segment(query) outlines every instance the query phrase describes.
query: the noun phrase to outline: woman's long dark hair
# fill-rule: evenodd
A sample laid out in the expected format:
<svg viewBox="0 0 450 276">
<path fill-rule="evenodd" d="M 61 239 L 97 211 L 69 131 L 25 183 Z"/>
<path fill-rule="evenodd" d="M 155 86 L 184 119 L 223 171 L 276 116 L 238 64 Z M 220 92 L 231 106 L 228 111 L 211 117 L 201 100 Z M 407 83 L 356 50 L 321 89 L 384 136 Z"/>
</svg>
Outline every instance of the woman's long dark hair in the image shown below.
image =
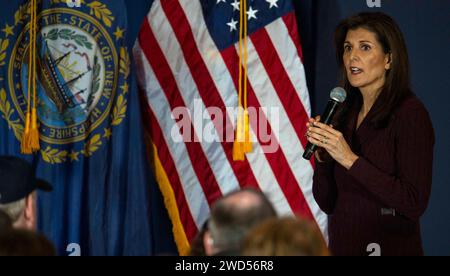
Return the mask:
<svg viewBox="0 0 450 276">
<path fill-rule="evenodd" d="M 344 127 L 347 121 L 349 111 L 353 108 L 362 106 L 362 96 L 358 88 L 352 87 L 348 79 L 343 59 L 344 49 L 344 44 L 348 31 L 362 28 L 374 33 L 385 54 L 391 54 L 391 67 L 386 73 L 386 80 L 378 99 L 382 104 L 373 105 L 373 116 L 371 122 L 376 128 L 381 128 L 387 125 L 393 111 L 401 102 L 405 98 L 412 93 L 410 87 L 410 81 L 409 62 L 407 48 L 403 36 L 399 27 L 391 17 L 385 14 L 378 12 L 373 13 L 360 13 L 344 20 L 337 26 L 335 33 L 335 44 L 338 64 L 341 70 L 341 84 L 348 94 L 347 99 L 336 118 L 337 124 L 340 128 Z"/>
</svg>

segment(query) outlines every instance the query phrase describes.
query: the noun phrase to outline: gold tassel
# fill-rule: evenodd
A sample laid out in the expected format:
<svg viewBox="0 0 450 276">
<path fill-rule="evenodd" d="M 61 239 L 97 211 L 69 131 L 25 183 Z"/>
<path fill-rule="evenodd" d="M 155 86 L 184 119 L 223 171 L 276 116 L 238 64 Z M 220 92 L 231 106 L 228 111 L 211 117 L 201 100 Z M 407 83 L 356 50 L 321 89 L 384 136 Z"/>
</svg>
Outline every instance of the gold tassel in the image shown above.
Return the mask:
<svg viewBox="0 0 450 276">
<path fill-rule="evenodd" d="M 250 134 L 249 115 L 247 110 L 242 111 L 242 108 L 238 108 L 240 109 L 238 119 L 235 141 L 233 145 L 233 161 L 245 161 L 245 153 L 248 153 L 252 151 L 252 143 L 250 138 Z"/>
<path fill-rule="evenodd" d="M 249 122 L 248 103 L 248 77 L 247 79 L 248 73 L 248 27 L 246 13 L 244 15 L 245 20 L 244 23 L 244 77 L 243 81 L 244 97 L 244 112 L 243 116 L 244 116 L 243 120 L 244 126 L 243 130 L 244 132 L 244 142 L 243 149 L 244 153 L 250 153 L 252 150 L 252 144 L 250 138 L 250 126 Z M 247 0 L 241 0 L 244 1 L 245 12 L 247 9 Z"/>
<path fill-rule="evenodd" d="M 233 146 L 233 160 L 236 161 L 242 161 L 245 159 L 244 142 L 245 141 L 243 125 L 243 112 L 241 107 L 239 107 L 237 123 L 235 140 Z"/>
<path fill-rule="evenodd" d="M 31 154 L 32 152 L 29 142 L 30 140 L 30 125 L 31 117 L 29 112 L 27 112 L 26 117 L 25 123 L 25 127 L 21 142 L 21 150 L 22 154 Z"/>
<path fill-rule="evenodd" d="M 36 0 L 31 0 L 30 7 L 30 14 L 31 16 L 29 26 L 30 24 L 30 39 L 29 52 L 28 75 L 28 96 L 27 98 L 28 102 L 24 133 L 21 142 L 21 152 L 24 154 L 31 154 L 36 151 L 40 150 L 39 139 L 39 132 L 37 120 L 36 101 L 36 49 L 37 23 L 37 11 Z M 33 100 L 33 108 L 31 108 L 31 101 Z M 33 94 L 33 99 L 30 98 Z"/>
<path fill-rule="evenodd" d="M 248 110 L 245 110 L 244 113 L 244 144 L 243 149 L 245 153 L 249 153 L 252 152 L 252 143 L 250 138 L 250 132 L 249 117 Z"/>
<path fill-rule="evenodd" d="M 30 137 L 29 144 L 32 151 L 32 152 L 36 152 L 40 150 L 40 143 L 39 131 L 37 121 L 37 111 L 35 107 L 32 109 L 31 124 Z"/>
<path fill-rule="evenodd" d="M 34 30 L 33 37 L 34 35 L 33 48 L 33 70 L 32 74 L 33 90 L 33 105 L 31 119 L 30 143 L 31 150 L 34 152 L 40 151 L 39 136 L 39 130 L 38 128 L 36 104 L 37 104 L 37 82 L 36 71 L 37 73 L 36 66 L 36 42 L 38 25 L 37 22 L 37 7 L 36 0 L 34 0 L 34 6 L 33 11 L 34 15 L 33 22 Z"/>
<path fill-rule="evenodd" d="M 233 146 L 233 161 L 245 161 L 245 153 L 248 153 L 252 151 L 252 144 L 250 138 L 249 116 L 247 107 L 247 89 L 247 74 L 248 66 L 247 39 L 248 33 L 246 12 L 247 8 L 247 4 L 246 0 L 241 0 L 240 7 L 240 22 L 239 45 L 239 79 L 238 88 L 239 92 L 238 107 L 239 108 L 236 129 L 235 140 Z M 242 104 L 242 96 L 244 99 L 244 104 Z M 243 65 L 244 70 L 241 69 Z"/>
</svg>

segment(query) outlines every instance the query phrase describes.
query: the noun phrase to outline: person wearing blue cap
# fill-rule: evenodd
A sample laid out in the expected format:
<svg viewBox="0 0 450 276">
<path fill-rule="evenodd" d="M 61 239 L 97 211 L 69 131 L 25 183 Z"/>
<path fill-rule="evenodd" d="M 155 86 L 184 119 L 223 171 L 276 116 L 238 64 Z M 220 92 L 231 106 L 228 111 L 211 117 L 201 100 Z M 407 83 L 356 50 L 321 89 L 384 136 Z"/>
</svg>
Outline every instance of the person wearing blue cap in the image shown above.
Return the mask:
<svg viewBox="0 0 450 276">
<path fill-rule="evenodd" d="M 10 156 L 0 156 L 0 210 L 9 215 L 15 228 L 18 228 L 32 230 L 36 230 L 36 197 L 35 192 L 36 190 L 51 191 L 52 189 L 51 185 L 45 181 L 36 178 L 34 170 L 28 162 L 19 158 Z"/>
</svg>

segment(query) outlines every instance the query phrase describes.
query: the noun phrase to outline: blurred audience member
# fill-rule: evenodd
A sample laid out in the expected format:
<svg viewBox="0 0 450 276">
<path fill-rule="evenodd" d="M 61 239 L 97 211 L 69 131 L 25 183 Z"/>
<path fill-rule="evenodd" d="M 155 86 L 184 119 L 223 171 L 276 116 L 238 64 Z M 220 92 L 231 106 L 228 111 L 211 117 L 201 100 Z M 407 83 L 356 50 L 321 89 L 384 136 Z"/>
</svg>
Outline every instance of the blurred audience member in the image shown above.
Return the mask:
<svg viewBox="0 0 450 276">
<path fill-rule="evenodd" d="M 0 256 L 56 256 L 56 252 L 51 242 L 49 241 L 42 235 L 32 231 L 23 229 L 12 229 L 8 231 L 0 232 Z"/>
<path fill-rule="evenodd" d="M 242 246 L 242 255 L 247 256 L 329 256 L 328 250 L 321 233 L 314 223 L 294 218 L 281 218 L 279 219 L 271 219 L 261 224 L 250 231 L 244 240 Z"/>
<path fill-rule="evenodd" d="M 209 231 L 208 226 L 208 219 L 203 225 L 203 226 L 200 231 L 196 236 L 193 241 L 192 241 L 189 255 L 192 256 L 206 256 L 204 241 L 205 235 Z"/>
<path fill-rule="evenodd" d="M 240 246 L 243 238 L 252 227 L 270 218 L 276 217 L 276 213 L 272 205 L 263 193 L 250 189 L 244 189 L 229 194 L 217 201 L 212 207 L 210 220 L 208 225 L 209 229 L 204 236 L 204 242 L 206 255 L 227 256 L 233 256 L 240 255 Z"/>
<path fill-rule="evenodd" d="M 4 212 L 0 210 L 0 233 L 10 230 L 12 227 L 12 222 L 9 216 L 9 215 Z"/>
<path fill-rule="evenodd" d="M 15 228 L 19 228 L 32 230 L 36 230 L 36 188 L 45 191 L 51 191 L 52 187 L 46 182 L 35 177 L 34 171 L 28 162 L 16 157 L 4 156 L 0 158 L 0 209 L 9 215 Z"/>
</svg>

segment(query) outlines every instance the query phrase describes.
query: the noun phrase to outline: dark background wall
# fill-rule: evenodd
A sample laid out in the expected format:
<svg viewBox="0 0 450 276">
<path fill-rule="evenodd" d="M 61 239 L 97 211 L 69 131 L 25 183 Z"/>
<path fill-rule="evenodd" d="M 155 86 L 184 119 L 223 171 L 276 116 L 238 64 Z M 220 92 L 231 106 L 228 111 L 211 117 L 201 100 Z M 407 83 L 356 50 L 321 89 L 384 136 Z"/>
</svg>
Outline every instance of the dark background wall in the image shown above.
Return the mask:
<svg viewBox="0 0 450 276">
<path fill-rule="evenodd" d="M 314 114 L 320 113 L 328 98 L 329 91 L 337 85 L 337 71 L 332 40 L 334 28 L 340 20 L 350 15 L 364 10 L 381 11 L 391 15 L 398 23 L 403 31 L 408 46 L 411 63 L 413 88 L 417 96 L 422 100 L 429 111 L 435 128 L 436 139 L 432 195 L 428 209 L 422 220 L 422 228 L 425 250 L 427 255 L 450 255 L 450 186 L 447 182 L 450 178 L 450 117 L 447 113 L 450 105 L 450 0 L 381 0 L 381 8 L 368 8 L 366 0 L 294 0 L 296 9 L 304 53 L 307 78 Z M 129 28 L 130 47 L 132 46 L 140 25 L 150 7 L 152 0 L 128 0 Z M 168 244 L 160 241 L 168 240 L 155 237 L 156 246 L 163 252 L 173 248 L 172 241 Z M 165 231 L 171 231 L 165 220 L 160 232 L 163 236 Z"/>
</svg>

